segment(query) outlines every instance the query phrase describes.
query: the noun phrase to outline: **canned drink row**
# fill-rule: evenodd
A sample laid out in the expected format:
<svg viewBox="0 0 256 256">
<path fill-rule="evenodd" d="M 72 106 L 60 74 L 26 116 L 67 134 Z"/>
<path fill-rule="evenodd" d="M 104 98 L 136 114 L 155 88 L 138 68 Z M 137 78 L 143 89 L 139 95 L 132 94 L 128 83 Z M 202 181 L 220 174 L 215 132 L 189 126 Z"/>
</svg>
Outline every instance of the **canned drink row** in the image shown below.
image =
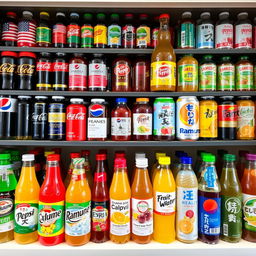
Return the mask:
<svg viewBox="0 0 256 256">
<path fill-rule="evenodd" d="M 34 100 L 29 96 L 18 96 L 18 99 L 11 97 L 6 97 L 0 96 L 0 139 L 10 139 L 15 138 L 19 140 L 27 139 L 44 140 L 59 140 L 76 141 L 93 140 L 104 141 L 108 139 L 115 141 L 127 141 L 134 140 L 138 141 L 157 140 L 161 141 L 178 139 L 185 141 L 220 139 L 225 140 L 244 139 L 251 140 L 255 138 L 255 105 L 250 96 L 242 96 L 235 100 L 233 96 L 223 96 L 218 99 L 218 104 L 213 96 L 209 96 L 201 97 L 199 102 L 195 96 L 180 96 L 175 103 L 173 98 L 168 97 L 156 98 L 153 104 L 153 109 L 148 98 L 137 98 L 133 105 L 127 105 L 127 98 L 117 98 L 115 102 L 106 102 L 105 99 L 91 99 L 90 104 L 81 98 L 72 98 L 68 101 L 63 96 L 54 96 L 50 99 L 45 96 L 36 96 Z"/>
</svg>

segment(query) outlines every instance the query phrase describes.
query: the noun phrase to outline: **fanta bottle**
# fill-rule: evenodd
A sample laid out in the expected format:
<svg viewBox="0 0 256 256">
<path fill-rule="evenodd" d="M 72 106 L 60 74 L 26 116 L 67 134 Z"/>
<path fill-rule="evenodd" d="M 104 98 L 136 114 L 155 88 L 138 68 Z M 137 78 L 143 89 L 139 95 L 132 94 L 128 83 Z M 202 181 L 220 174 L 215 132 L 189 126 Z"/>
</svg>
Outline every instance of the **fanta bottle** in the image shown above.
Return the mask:
<svg viewBox="0 0 256 256">
<path fill-rule="evenodd" d="M 163 157 L 166 156 L 166 153 L 157 152 L 156 154 L 155 152 L 155 160 L 156 160 L 151 169 L 151 176 L 150 174 L 151 178 L 151 182 L 153 183 L 153 180 L 156 174 L 156 173 L 160 166 L 159 163 L 159 157 Z"/>
<path fill-rule="evenodd" d="M 64 241 L 65 236 L 64 233 L 64 211 L 65 191 L 65 187 L 62 181 L 60 167 L 59 163 L 60 159 L 60 155 L 56 154 L 52 154 L 47 156 L 47 162 L 46 177 L 42 186 L 40 190 L 39 199 L 39 218 L 38 227 L 39 241 L 42 245 L 51 246 L 56 245 Z"/>
<path fill-rule="evenodd" d="M 159 160 L 160 168 L 157 172 L 154 181 L 153 185 L 154 205 L 154 212 L 153 216 L 154 226 L 154 230 L 153 237 L 155 241 L 162 243 L 172 243 L 175 239 L 175 212 L 176 188 L 175 183 L 170 167 L 170 157 L 160 157 Z"/>
<path fill-rule="evenodd" d="M 38 234 L 37 230 L 38 226 L 38 207 L 40 187 L 36 178 L 34 162 L 35 158 L 34 154 L 26 154 L 22 156 L 23 165 L 20 178 L 15 191 L 15 214 L 14 237 L 16 242 L 20 244 L 26 244 L 34 242 L 38 239 Z"/>
<path fill-rule="evenodd" d="M 110 238 L 112 242 L 119 243 L 127 243 L 130 239 L 130 210 L 131 191 L 128 178 L 127 171 L 126 159 L 122 158 L 116 158 L 114 162 L 114 173 L 113 178 L 110 189 Z"/>
<path fill-rule="evenodd" d="M 90 241 L 91 221 L 90 217 L 91 213 L 91 191 L 87 181 L 86 182 L 85 166 L 84 168 L 85 158 L 73 158 L 73 164 L 74 168 L 72 173 L 72 177 L 66 193 L 65 232 L 65 240 L 69 245 L 78 246 L 82 245 Z"/>
</svg>

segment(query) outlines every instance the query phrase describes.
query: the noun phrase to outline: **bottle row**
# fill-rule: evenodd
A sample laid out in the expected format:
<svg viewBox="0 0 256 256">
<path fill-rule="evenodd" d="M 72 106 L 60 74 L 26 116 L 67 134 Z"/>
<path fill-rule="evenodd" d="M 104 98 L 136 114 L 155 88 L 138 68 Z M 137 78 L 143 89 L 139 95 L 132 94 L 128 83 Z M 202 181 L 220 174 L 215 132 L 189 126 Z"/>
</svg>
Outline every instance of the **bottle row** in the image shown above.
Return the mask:
<svg viewBox="0 0 256 256">
<path fill-rule="evenodd" d="M 18 99 L 9 97 L 0 97 L 0 139 L 10 139 L 15 138 L 19 140 L 26 140 L 30 139 L 41 140 L 93 141 L 106 141 L 108 138 L 114 141 L 127 141 L 134 140 L 138 141 L 157 140 L 172 140 L 176 139 L 184 141 L 194 141 L 199 139 L 208 140 L 214 139 L 229 140 L 241 139 L 244 140 L 253 140 L 255 137 L 255 105 L 250 96 L 239 96 L 236 102 L 233 96 L 224 96 L 219 98 L 219 103 L 211 96 L 201 97 L 200 101 L 194 96 L 182 96 L 177 99 L 176 104 L 173 98 L 156 98 L 152 107 L 148 98 L 137 98 L 131 109 L 128 107 L 126 98 L 117 98 L 116 103 L 110 112 L 110 105 L 103 99 L 92 99 L 88 107 L 85 104 L 84 100 L 80 98 L 72 98 L 68 104 L 65 103 L 65 98 L 61 96 L 53 96 L 50 100 L 45 96 L 36 96 L 33 104 L 30 96 L 18 96 Z"/>
<path fill-rule="evenodd" d="M 79 13 L 70 12 L 68 22 L 66 15 L 61 12 L 56 12 L 56 19 L 54 23 L 50 25 L 50 16 L 48 12 L 40 12 L 40 17 L 38 23 L 33 19 L 33 13 L 29 11 L 23 11 L 22 16 L 18 21 L 16 12 L 7 12 L 2 24 L 2 45 L 8 46 L 47 47 L 57 47 L 92 48 L 90 47 L 103 48 L 107 47 L 114 48 L 148 48 L 157 46 L 159 27 L 158 16 L 151 18 L 146 14 L 135 15 L 131 14 L 125 14 L 120 22 L 120 14 L 113 14 L 109 15 L 109 22 L 105 13 L 100 13 L 95 16 L 89 13 L 85 13 L 80 19 Z M 220 12 L 219 19 L 216 24 L 212 21 L 210 12 L 204 12 L 200 14 L 200 18 L 196 21 L 192 18 L 192 12 L 185 12 L 181 14 L 181 19 L 170 28 L 171 36 L 171 43 L 179 48 L 185 49 L 198 48 L 255 48 L 256 44 L 255 30 L 256 24 L 256 20 L 254 17 L 254 23 L 251 22 L 247 12 L 242 12 L 237 15 L 237 21 L 234 23 L 230 18 L 229 12 Z"/>
<path fill-rule="evenodd" d="M 136 154 L 135 165 L 129 182 L 125 152 L 117 152 L 115 155 L 113 172 L 108 169 L 106 152 L 96 154 L 96 167 L 93 175 L 88 160 L 88 151 L 86 159 L 81 157 L 80 153 L 71 153 L 72 160 L 65 181 L 66 189 L 61 176 L 61 159 L 59 154 L 49 154 L 44 164 L 45 176 L 41 189 L 37 180 L 34 154 L 23 154 L 22 159 L 23 163 L 18 184 L 14 174 L 10 155 L 7 150 L 0 154 L 0 170 L 4 175 L 0 175 L 0 195 L 2 206 L 6 211 L 0 222 L 0 242 L 7 242 L 14 238 L 17 243 L 24 244 L 32 243 L 38 240 L 43 246 L 55 245 L 66 241 L 69 245 L 80 246 L 90 242 L 101 243 L 110 240 L 115 243 L 127 243 L 130 239 L 137 243 L 146 244 L 154 240 L 161 243 L 171 243 L 176 239 L 185 243 L 193 243 L 198 239 L 205 243 L 212 244 L 218 244 L 220 237 L 223 241 L 234 243 L 244 239 L 251 242 L 256 242 L 255 210 L 256 182 L 255 176 L 256 162 L 256 154 L 247 153 L 239 159 L 238 172 L 243 175 L 240 183 L 235 165 L 236 155 L 225 153 L 218 164 L 221 171 L 220 181 L 215 166 L 216 156 L 208 152 L 201 153 L 196 164 L 196 175 L 192 166 L 192 158 L 182 152 L 176 152 L 176 159 L 173 166 L 176 171 L 175 178 L 170 168 L 171 158 L 163 153 L 157 153 L 157 158 L 151 170 L 151 176 L 148 171 L 148 160 L 144 153 Z M 94 176 L 93 182 L 88 179 L 87 175 Z"/>
<path fill-rule="evenodd" d="M 72 91 L 103 91 L 126 92 L 130 91 L 141 92 L 154 91 L 155 81 L 154 75 L 150 70 L 150 61 L 148 57 L 143 55 L 139 55 L 134 59 L 124 55 L 119 55 L 111 61 L 106 62 L 106 57 L 101 54 L 93 54 L 89 61 L 83 54 L 76 53 L 68 59 L 65 53 L 57 53 L 53 56 L 49 53 L 42 53 L 37 57 L 35 53 L 29 52 L 22 52 L 18 53 L 7 51 L 1 53 L 0 62 L 0 89 L 7 90 L 20 89 L 18 90 L 61 91 L 67 90 Z M 163 65 L 156 71 L 159 77 L 165 80 L 166 85 L 164 90 L 184 92 L 197 91 L 253 91 L 256 87 L 256 65 L 254 65 L 248 56 L 239 56 L 235 65 L 230 56 L 223 56 L 216 61 L 212 55 L 205 55 L 199 60 L 195 59 L 192 55 L 185 55 L 178 60 L 177 65 L 177 73 L 175 67 L 174 83 L 170 86 L 167 81 L 173 76 L 172 72 L 169 72 L 168 65 Z M 152 62 L 151 67 L 152 71 L 154 67 Z"/>
</svg>

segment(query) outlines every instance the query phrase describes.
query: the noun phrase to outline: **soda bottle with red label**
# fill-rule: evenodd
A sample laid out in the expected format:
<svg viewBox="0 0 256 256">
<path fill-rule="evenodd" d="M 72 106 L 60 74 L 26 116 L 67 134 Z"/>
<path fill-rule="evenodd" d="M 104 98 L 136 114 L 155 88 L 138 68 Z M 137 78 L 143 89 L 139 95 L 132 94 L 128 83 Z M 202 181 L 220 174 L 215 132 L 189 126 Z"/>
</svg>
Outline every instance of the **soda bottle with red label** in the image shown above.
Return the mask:
<svg viewBox="0 0 256 256">
<path fill-rule="evenodd" d="M 69 141 L 85 141 L 86 139 L 86 106 L 85 108 L 83 99 L 75 98 L 73 98 L 69 100 L 71 104 L 67 107 L 66 114 L 66 140 Z"/>
<path fill-rule="evenodd" d="M 94 29 L 92 25 L 92 18 L 93 18 L 92 14 L 88 13 L 85 13 L 83 16 L 84 22 L 83 26 L 81 28 L 81 47 L 84 48 L 92 48 L 94 43 Z"/>
<path fill-rule="evenodd" d="M 62 48 L 66 46 L 66 39 L 67 31 L 66 22 L 66 18 L 65 14 L 61 12 L 57 12 L 56 15 L 56 23 L 53 27 L 52 36 L 52 41 L 53 47 Z"/>
<path fill-rule="evenodd" d="M 92 226 L 91 235 L 91 241 L 97 243 L 101 243 L 109 240 L 109 191 L 107 183 L 107 174 L 105 169 L 105 165 L 104 163 L 106 156 L 105 154 L 96 154 L 96 169 L 94 175 L 94 181 L 92 191 L 92 221 L 91 228 Z"/>
<path fill-rule="evenodd" d="M 238 115 L 238 110 L 237 106 L 235 102 L 233 102 L 234 97 L 232 96 L 222 96 L 224 97 L 220 97 L 221 101 L 221 102 L 218 106 L 218 131 L 219 139 L 226 140 L 235 140 L 236 138 L 237 121 Z"/>
<path fill-rule="evenodd" d="M 148 25 L 148 15 L 146 14 L 140 14 L 139 19 L 139 21 L 141 25 L 137 28 L 136 33 L 136 47 L 139 48 L 149 48 L 151 45 L 151 37 L 150 28 Z"/>
<path fill-rule="evenodd" d="M 17 14 L 14 12 L 7 12 L 2 24 L 2 38 L 1 36 L 3 46 L 16 46 L 17 44 L 17 35 L 18 31 L 17 18 Z"/>
<path fill-rule="evenodd" d="M 125 48 L 135 48 L 136 40 L 136 30 L 134 25 L 133 24 L 133 18 L 134 18 L 133 14 L 125 14 L 124 21 L 125 21 L 125 25 L 122 28 L 122 46 Z"/>
<path fill-rule="evenodd" d="M 131 91 L 131 63 L 124 55 L 120 55 L 117 59 L 114 60 L 112 67 L 113 67 L 112 82 L 112 91 L 118 92 L 123 91 L 121 92 L 126 92 Z"/>
<path fill-rule="evenodd" d="M 77 13 L 74 12 L 70 13 L 70 22 L 68 26 L 67 27 L 67 39 L 68 47 L 73 48 L 79 48 L 80 46 L 80 33 L 79 18 L 79 14 Z"/>
<path fill-rule="evenodd" d="M 69 91 L 85 91 L 87 88 L 87 61 L 83 56 L 83 54 L 75 53 L 73 57 L 73 58 L 70 59 L 69 66 Z"/>
</svg>

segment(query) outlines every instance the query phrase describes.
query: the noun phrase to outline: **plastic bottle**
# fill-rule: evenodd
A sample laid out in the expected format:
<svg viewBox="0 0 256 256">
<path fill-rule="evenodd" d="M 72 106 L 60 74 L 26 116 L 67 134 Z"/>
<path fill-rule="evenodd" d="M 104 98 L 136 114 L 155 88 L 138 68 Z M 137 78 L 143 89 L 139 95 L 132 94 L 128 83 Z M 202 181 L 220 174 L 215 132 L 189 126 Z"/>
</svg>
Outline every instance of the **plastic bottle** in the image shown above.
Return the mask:
<svg viewBox="0 0 256 256">
<path fill-rule="evenodd" d="M 124 25 L 122 28 L 122 46 L 125 48 L 135 48 L 136 40 L 136 30 L 135 28 L 133 18 L 134 20 L 134 15 L 129 13 L 124 15 Z"/>
<path fill-rule="evenodd" d="M 81 48 L 92 48 L 94 43 L 94 29 L 92 23 L 93 15 L 89 13 L 85 13 L 83 16 L 84 22 L 83 26 L 81 28 Z"/>
<path fill-rule="evenodd" d="M 35 242 L 38 238 L 38 234 L 37 230 L 38 226 L 38 208 L 40 187 L 36 178 L 34 162 L 35 158 L 34 154 L 26 154 L 22 156 L 23 163 L 20 180 L 17 185 L 15 192 L 15 216 L 14 237 L 16 242 L 20 244 L 26 244 Z"/>
<path fill-rule="evenodd" d="M 139 17 L 139 24 L 140 24 L 136 30 L 136 47 L 139 48 L 149 48 L 151 45 L 151 37 L 150 28 L 148 24 L 148 15 L 146 14 L 140 14 Z"/>
<path fill-rule="evenodd" d="M 52 246 L 64 242 L 65 237 L 64 232 L 64 211 L 65 191 L 65 187 L 62 181 L 61 176 L 61 172 L 59 164 L 60 159 L 60 155 L 54 154 L 47 156 L 47 163 L 46 176 L 43 184 L 41 187 L 39 197 L 39 217 L 38 226 L 39 242 L 43 245 L 48 246 Z"/>
<path fill-rule="evenodd" d="M 198 183 L 197 178 L 192 168 L 192 157 L 181 157 L 181 167 L 179 172 L 176 177 L 177 193 L 177 204 L 176 225 L 177 239 L 182 242 L 187 243 L 192 243 L 196 241 L 198 237 Z"/>
<path fill-rule="evenodd" d="M 119 14 L 111 14 L 110 17 L 111 23 L 108 27 L 108 47 L 113 48 L 117 48 L 121 47 L 121 27 L 119 24 Z"/>
<path fill-rule="evenodd" d="M 153 239 L 158 242 L 163 243 L 172 243 L 175 239 L 175 219 L 176 205 L 175 207 L 176 201 L 176 187 L 174 178 L 170 169 L 170 157 L 160 157 L 159 160 L 160 167 L 154 179 L 153 185 L 154 201 L 154 215 L 153 213 L 154 228 Z"/>
<path fill-rule="evenodd" d="M 81 33 L 79 23 L 79 14 L 75 12 L 71 12 L 70 15 L 70 22 L 68 26 L 67 27 L 67 41 L 68 47 L 72 48 L 76 48 L 80 47 L 80 43 L 81 37 L 80 39 Z"/>
<path fill-rule="evenodd" d="M 66 18 L 65 14 L 61 12 L 57 12 L 56 15 L 56 22 L 54 26 L 53 25 L 52 38 L 52 42 L 54 47 L 61 48 L 65 47 L 67 42 L 67 35 Z"/>
<path fill-rule="evenodd" d="M 130 227 L 130 210 L 131 208 L 130 203 L 131 195 L 131 191 L 128 178 L 127 171 L 126 158 L 116 158 L 114 162 L 114 174 L 110 188 L 110 240 L 115 243 L 125 243 L 129 241 L 131 232 Z"/>
<path fill-rule="evenodd" d="M 87 182 L 86 177 L 84 165 L 85 159 L 83 158 L 73 158 L 73 164 L 74 168 L 72 173 L 72 177 L 69 185 L 66 192 L 65 217 L 65 239 L 67 244 L 75 246 L 80 246 L 85 244 L 90 241 L 91 221 L 91 191 Z"/>
<path fill-rule="evenodd" d="M 99 48 L 106 48 L 107 46 L 107 28 L 105 22 L 106 24 L 106 15 L 103 13 L 98 13 L 96 17 L 97 21 L 97 23 L 95 27 L 94 28 L 94 47 Z"/>
<path fill-rule="evenodd" d="M 140 158 L 146 158 L 146 154 L 141 152 L 137 152 L 139 153 L 135 153 L 135 161 L 134 168 L 130 174 L 129 176 L 130 180 L 130 184 L 133 184 L 134 179 L 136 170 L 136 160 Z M 122 157 L 119 155 L 120 158 L 125 157 L 125 152 L 124 155 Z"/>
<path fill-rule="evenodd" d="M 242 191 L 240 183 L 238 177 L 235 165 L 236 156 L 231 154 L 225 154 L 223 158 L 224 162 L 220 181 L 221 185 L 221 237 L 223 241 L 234 243 L 241 241 L 242 231 Z"/>
<path fill-rule="evenodd" d="M 49 23 L 49 21 L 50 17 L 48 12 L 40 12 L 40 20 L 38 25 L 36 29 L 36 45 L 39 47 L 48 47 L 50 46 L 52 41 L 51 38 L 52 32 L 51 34 L 51 29 Z"/>
<path fill-rule="evenodd" d="M 157 170 L 159 170 L 160 167 L 159 160 L 160 157 L 165 157 L 166 155 L 166 153 L 160 152 L 156 152 L 155 155 L 155 161 L 151 169 L 150 176 L 152 184 L 153 184 L 154 178 L 156 174 Z"/>
</svg>

